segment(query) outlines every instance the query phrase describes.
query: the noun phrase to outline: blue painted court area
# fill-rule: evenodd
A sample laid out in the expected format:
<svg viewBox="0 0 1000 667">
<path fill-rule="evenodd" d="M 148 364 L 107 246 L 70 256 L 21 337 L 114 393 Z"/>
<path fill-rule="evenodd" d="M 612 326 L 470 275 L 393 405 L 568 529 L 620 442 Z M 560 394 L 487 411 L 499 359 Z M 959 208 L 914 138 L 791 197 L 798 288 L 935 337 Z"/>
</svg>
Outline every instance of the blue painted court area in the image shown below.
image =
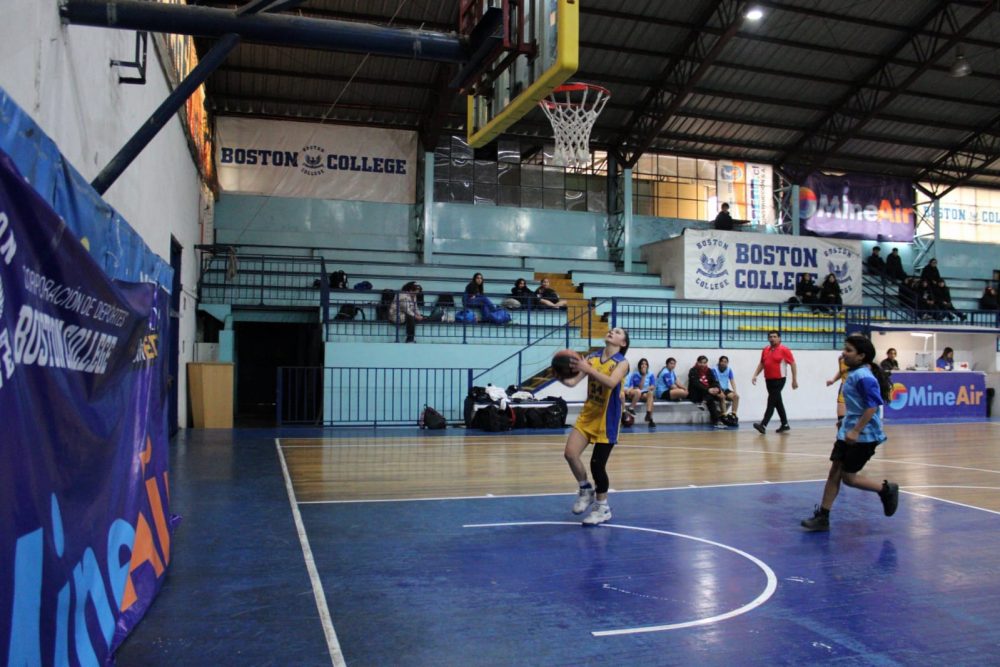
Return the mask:
<svg viewBox="0 0 1000 667">
<path fill-rule="evenodd" d="M 301 504 L 300 509 L 343 655 L 349 665 L 557 665 L 580 664 L 627 665 L 842 664 L 991 664 L 1000 653 L 1000 515 L 905 493 L 896 516 L 886 519 L 875 496 L 845 488 L 834 510 L 830 533 L 805 533 L 797 526 L 819 499 L 821 481 L 618 493 L 611 496 L 614 519 L 604 526 L 584 529 L 570 512 L 571 495 L 454 500 Z"/>
</svg>

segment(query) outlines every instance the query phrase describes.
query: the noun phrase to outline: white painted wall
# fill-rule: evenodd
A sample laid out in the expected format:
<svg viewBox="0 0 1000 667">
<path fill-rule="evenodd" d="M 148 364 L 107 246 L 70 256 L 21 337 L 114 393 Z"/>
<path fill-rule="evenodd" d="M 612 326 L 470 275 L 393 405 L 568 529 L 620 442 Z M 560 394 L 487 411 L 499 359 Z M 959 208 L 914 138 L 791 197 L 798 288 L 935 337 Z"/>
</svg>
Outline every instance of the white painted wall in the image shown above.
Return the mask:
<svg viewBox="0 0 1000 667">
<path fill-rule="evenodd" d="M 133 60 L 135 32 L 63 25 L 59 18 L 57 0 L 5 0 L 0 30 L 0 84 L 55 141 L 68 160 L 91 181 L 168 95 L 169 89 L 151 38 L 146 85 L 119 85 L 116 70 L 108 66 L 111 59 Z M 156 254 L 169 261 L 171 234 L 183 245 L 180 356 L 180 376 L 175 384 L 179 392 L 179 419 L 182 426 L 187 422 L 185 364 L 192 359 L 195 328 L 197 269 L 193 247 L 198 242 L 199 176 L 186 144 L 180 120 L 174 117 L 107 192 L 104 199 L 117 209 Z"/>
</svg>

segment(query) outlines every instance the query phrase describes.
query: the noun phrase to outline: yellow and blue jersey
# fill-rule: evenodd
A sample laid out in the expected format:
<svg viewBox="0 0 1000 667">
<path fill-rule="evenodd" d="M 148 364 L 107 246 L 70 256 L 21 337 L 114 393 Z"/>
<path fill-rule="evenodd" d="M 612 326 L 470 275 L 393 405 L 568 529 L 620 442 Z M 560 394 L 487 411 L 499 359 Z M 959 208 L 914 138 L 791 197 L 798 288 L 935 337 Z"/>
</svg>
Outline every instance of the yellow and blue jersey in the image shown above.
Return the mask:
<svg viewBox="0 0 1000 667">
<path fill-rule="evenodd" d="M 616 443 L 620 426 L 623 407 L 621 382 L 611 389 L 588 377 L 587 398 L 574 427 L 588 438 L 589 443 L 603 442 L 611 444 Z M 596 352 L 586 357 L 586 362 L 605 375 L 611 376 L 618 364 L 626 362 L 625 356 L 618 352 L 605 361 L 601 360 L 601 352 Z"/>
</svg>

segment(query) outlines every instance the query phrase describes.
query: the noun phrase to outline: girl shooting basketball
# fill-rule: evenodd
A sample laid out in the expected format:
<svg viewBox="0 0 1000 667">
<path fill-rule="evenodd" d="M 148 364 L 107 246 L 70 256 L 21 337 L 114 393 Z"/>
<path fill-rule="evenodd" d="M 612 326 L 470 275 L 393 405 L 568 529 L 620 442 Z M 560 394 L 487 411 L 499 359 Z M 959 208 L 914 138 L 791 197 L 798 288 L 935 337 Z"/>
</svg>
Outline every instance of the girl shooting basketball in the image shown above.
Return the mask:
<svg viewBox="0 0 1000 667">
<path fill-rule="evenodd" d="M 886 516 L 892 516 L 898 507 L 899 486 L 886 480 L 881 483 L 858 474 L 875 452 L 877 446 L 886 440 L 878 412 L 889 396 L 890 384 L 880 367 L 875 362 L 875 348 L 867 338 L 857 333 L 846 338 L 842 357 L 849 370 L 842 389 L 846 412 L 830 457 L 832 462 L 825 486 L 821 504 L 811 517 L 801 521 L 801 525 L 809 531 L 828 531 L 830 511 L 843 483 L 855 488 L 878 493 Z"/>
<path fill-rule="evenodd" d="M 574 514 L 582 514 L 593 505 L 591 511 L 583 520 L 583 525 L 596 525 L 608 521 L 612 516 L 607 500 L 609 485 L 606 464 L 617 439 L 623 409 L 622 382 L 629 370 L 629 364 L 625 357 L 629 344 L 629 335 L 623 328 L 614 328 L 608 332 L 604 349 L 585 358 L 574 358 L 570 364 L 576 375 L 562 381 L 568 386 L 574 386 L 586 377 L 588 382 L 587 397 L 580 414 L 567 439 L 564 455 L 579 485 L 579 493 L 572 510 Z M 586 469 L 581 460 L 582 453 L 590 443 L 594 444 L 590 465 L 595 485 L 589 483 Z"/>
</svg>

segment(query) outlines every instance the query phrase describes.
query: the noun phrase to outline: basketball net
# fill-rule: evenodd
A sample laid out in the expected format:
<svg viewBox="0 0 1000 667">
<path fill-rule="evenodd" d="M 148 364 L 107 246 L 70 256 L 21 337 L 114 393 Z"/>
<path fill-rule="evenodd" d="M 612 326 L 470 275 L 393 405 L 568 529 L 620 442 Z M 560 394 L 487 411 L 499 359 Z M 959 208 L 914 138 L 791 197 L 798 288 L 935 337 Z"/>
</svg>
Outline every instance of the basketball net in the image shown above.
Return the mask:
<svg viewBox="0 0 1000 667">
<path fill-rule="evenodd" d="M 539 105 L 553 125 L 555 142 L 554 163 L 559 166 L 582 167 L 590 163 L 589 139 L 593 125 L 610 97 L 610 91 L 597 85 L 581 83 L 571 83 L 556 87 Z"/>
</svg>

